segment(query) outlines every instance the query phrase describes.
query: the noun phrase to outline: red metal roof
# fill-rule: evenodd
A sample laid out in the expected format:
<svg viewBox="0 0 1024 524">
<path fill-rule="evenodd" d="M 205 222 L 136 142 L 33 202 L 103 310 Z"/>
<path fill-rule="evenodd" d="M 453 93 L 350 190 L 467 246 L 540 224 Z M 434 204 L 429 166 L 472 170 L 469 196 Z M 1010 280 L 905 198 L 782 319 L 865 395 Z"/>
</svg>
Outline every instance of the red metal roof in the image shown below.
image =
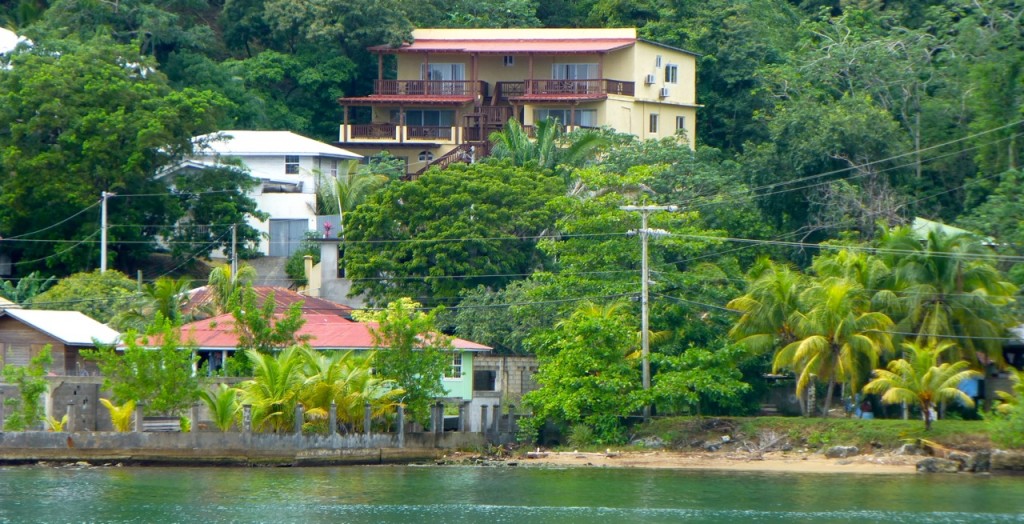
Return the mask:
<svg viewBox="0 0 1024 524">
<path fill-rule="evenodd" d="M 463 105 L 474 101 L 476 97 L 468 96 L 439 96 L 417 95 L 371 95 L 363 97 L 349 97 L 339 98 L 338 102 L 343 105 L 374 105 L 378 104 L 389 105 Z"/>
<path fill-rule="evenodd" d="M 565 38 L 564 39 L 418 39 L 414 42 L 397 48 L 384 45 L 371 47 L 371 51 L 386 53 L 456 53 L 511 54 L 536 53 L 541 54 L 583 54 L 606 53 L 631 46 L 636 43 L 636 38 L 578 39 Z"/>
<path fill-rule="evenodd" d="M 363 350 L 374 349 L 373 339 L 369 328 L 375 324 L 355 322 L 333 314 L 321 314 L 311 313 L 302 315 L 306 321 L 297 334 L 300 337 L 309 337 L 308 343 L 313 349 L 322 350 L 354 349 Z M 198 349 L 207 350 L 223 350 L 234 351 L 238 344 L 238 337 L 235 331 L 235 319 L 230 313 L 186 324 L 181 329 L 181 338 L 184 343 L 195 343 Z M 455 349 L 467 351 L 489 351 L 489 347 L 459 338 L 453 338 L 452 343 Z M 152 346 L 160 345 L 159 337 L 150 337 L 147 345 Z"/>
<path fill-rule="evenodd" d="M 352 308 L 347 306 L 316 297 L 310 297 L 282 287 L 262 286 L 253 286 L 258 305 L 262 306 L 271 292 L 274 294 L 275 312 L 283 313 L 294 303 L 301 301 L 303 305 L 301 306 L 303 313 L 329 314 L 351 317 Z M 182 310 L 186 313 L 195 312 L 213 300 L 212 293 L 208 285 L 191 290 L 188 302 Z"/>
</svg>

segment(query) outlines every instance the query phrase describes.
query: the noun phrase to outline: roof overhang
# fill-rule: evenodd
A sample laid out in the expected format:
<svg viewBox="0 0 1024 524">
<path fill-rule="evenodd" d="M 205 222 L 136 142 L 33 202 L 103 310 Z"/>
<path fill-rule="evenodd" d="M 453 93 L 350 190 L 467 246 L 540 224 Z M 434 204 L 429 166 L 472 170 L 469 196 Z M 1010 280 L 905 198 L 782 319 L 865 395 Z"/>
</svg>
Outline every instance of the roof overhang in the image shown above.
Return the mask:
<svg viewBox="0 0 1024 524">
<path fill-rule="evenodd" d="M 550 39 L 418 39 L 412 43 L 403 44 L 400 48 L 385 45 L 369 47 L 372 52 L 392 54 L 428 53 L 433 54 L 490 54 L 499 55 L 522 54 L 601 54 L 615 51 L 633 46 L 636 42 L 636 38 L 594 38 L 590 39 L 574 38 Z"/>
</svg>

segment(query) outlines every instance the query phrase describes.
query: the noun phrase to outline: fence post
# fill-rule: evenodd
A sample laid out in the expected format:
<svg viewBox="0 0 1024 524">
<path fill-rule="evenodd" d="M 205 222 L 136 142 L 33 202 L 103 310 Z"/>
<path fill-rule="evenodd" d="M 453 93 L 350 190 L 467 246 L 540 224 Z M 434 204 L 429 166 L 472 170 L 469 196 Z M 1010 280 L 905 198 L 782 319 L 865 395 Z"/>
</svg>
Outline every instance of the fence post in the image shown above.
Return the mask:
<svg viewBox="0 0 1024 524">
<path fill-rule="evenodd" d="M 404 410 L 404 405 L 398 405 L 397 410 L 396 420 L 398 427 L 398 448 L 404 448 L 405 429 Z"/>
<path fill-rule="evenodd" d="M 480 423 L 479 430 L 481 434 L 486 434 L 487 422 L 487 415 L 488 407 L 485 405 L 480 405 Z"/>
<path fill-rule="evenodd" d="M 372 411 L 371 404 L 367 401 L 364 405 L 364 432 L 366 437 L 369 438 L 371 434 L 372 415 Z"/>
<path fill-rule="evenodd" d="M 252 432 L 252 408 L 251 404 L 244 404 L 243 407 L 242 425 L 243 433 L 248 434 Z"/>
<path fill-rule="evenodd" d="M 500 404 L 495 404 L 491 406 L 492 408 L 492 417 L 491 421 L 493 432 L 496 436 L 500 431 L 500 419 L 501 413 L 500 408 Z"/>
<path fill-rule="evenodd" d="M 135 431 L 140 433 L 144 431 L 144 417 L 143 404 L 140 403 L 135 406 Z"/>
<path fill-rule="evenodd" d="M 507 429 L 510 434 L 514 435 L 516 431 L 515 424 L 515 405 L 510 403 L 508 410 L 508 420 Z"/>
<path fill-rule="evenodd" d="M 67 406 L 66 413 L 67 418 L 67 422 L 64 427 L 64 431 L 68 433 L 73 433 L 75 430 L 75 417 L 74 402 L 70 401 Z"/>
<path fill-rule="evenodd" d="M 328 435 L 332 436 L 337 433 L 337 406 L 336 402 L 332 401 L 329 408 L 329 422 Z"/>
<path fill-rule="evenodd" d="M 294 433 L 301 435 L 304 417 L 304 408 L 302 404 L 297 404 L 295 408 L 294 427 Z"/>
<path fill-rule="evenodd" d="M 467 402 L 464 401 L 459 404 L 458 409 L 458 431 L 462 432 L 466 431 L 466 410 Z"/>
<path fill-rule="evenodd" d="M 190 412 L 191 422 L 191 430 L 193 433 L 199 431 L 200 407 L 201 407 L 200 403 L 194 403 L 191 408 Z"/>
</svg>

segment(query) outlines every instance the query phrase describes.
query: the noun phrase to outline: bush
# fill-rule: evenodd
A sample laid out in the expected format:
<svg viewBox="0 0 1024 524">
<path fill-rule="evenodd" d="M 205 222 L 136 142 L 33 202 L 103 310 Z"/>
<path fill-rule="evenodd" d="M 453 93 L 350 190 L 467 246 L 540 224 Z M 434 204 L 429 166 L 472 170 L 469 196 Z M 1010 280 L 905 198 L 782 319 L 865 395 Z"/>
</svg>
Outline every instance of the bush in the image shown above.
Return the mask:
<svg viewBox="0 0 1024 524">
<path fill-rule="evenodd" d="M 313 263 L 316 264 L 320 262 L 320 248 L 318 243 L 311 241 L 311 239 L 318 238 L 319 232 L 306 232 L 304 239 L 297 250 L 289 258 L 286 263 L 285 272 L 296 285 L 302 286 L 308 284 L 304 268 L 304 257 L 310 254 L 313 258 Z"/>
</svg>

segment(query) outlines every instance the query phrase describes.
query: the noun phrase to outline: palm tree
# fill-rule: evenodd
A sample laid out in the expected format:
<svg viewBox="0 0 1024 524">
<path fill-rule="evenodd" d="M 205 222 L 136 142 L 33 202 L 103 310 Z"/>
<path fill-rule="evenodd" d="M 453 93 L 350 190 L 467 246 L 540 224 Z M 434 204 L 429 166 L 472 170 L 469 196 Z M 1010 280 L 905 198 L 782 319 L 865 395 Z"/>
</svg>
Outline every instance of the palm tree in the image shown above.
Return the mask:
<svg viewBox="0 0 1024 524">
<path fill-rule="evenodd" d="M 260 430 L 268 430 L 274 432 L 288 432 L 292 430 L 294 422 L 294 415 L 301 387 L 305 379 L 303 368 L 306 361 L 301 346 L 292 346 L 273 356 L 254 350 L 246 350 L 247 357 L 253 368 L 253 378 L 241 384 L 242 404 L 252 404 L 253 427 Z"/>
<path fill-rule="evenodd" d="M 568 135 L 563 133 L 557 119 L 549 118 L 537 122 L 534 127 L 535 137 L 532 141 L 517 119 L 510 119 L 501 131 L 494 131 L 489 138 L 493 145 L 492 156 L 498 159 L 507 159 L 517 166 L 523 166 L 532 163 L 543 169 L 555 169 L 558 165 L 580 166 L 590 159 L 606 141 L 600 133 L 592 130 L 579 131 Z"/>
<path fill-rule="evenodd" d="M 148 327 L 153 324 L 153 320 L 158 314 L 176 325 L 180 325 L 188 320 L 182 312 L 189 299 L 188 292 L 191 288 L 192 280 L 186 277 L 175 279 L 171 277 L 160 277 L 154 283 L 143 286 L 140 294 L 133 307 L 118 314 L 110 322 L 121 331 L 133 329 L 143 333 Z"/>
<path fill-rule="evenodd" d="M 766 258 L 760 258 L 748 273 L 749 284 L 747 293 L 729 302 L 726 307 L 741 312 L 741 317 L 729 331 L 729 336 L 739 343 L 760 354 L 773 351 L 780 345 L 787 345 L 796 339 L 791 322 L 793 313 L 797 310 L 799 295 L 804 286 L 804 278 L 800 273 L 787 265 L 776 263 Z"/>
<path fill-rule="evenodd" d="M 1012 302 L 1016 287 L 1004 279 L 988 258 L 992 251 L 980 243 L 977 237 L 969 233 L 946 233 L 937 229 L 929 232 L 923 243 L 908 242 L 905 236 L 894 235 L 882 244 L 883 248 L 891 251 L 896 267 L 895 284 L 901 297 L 902 309 L 907 313 L 898 322 L 895 331 L 912 334 L 919 344 L 934 346 L 946 337 L 956 339 L 961 350 L 960 358 L 977 363 L 979 351 L 998 363 L 1002 361 L 1002 349 L 999 341 L 1004 329 L 1013 322 L 1005 306 Z"/>
<path fill-rule="evenodd" d="M 345 236 L 345 214 L 353 210 L 384 185 L 388 180 L 387 176 L 372 172 L 350 161 L 348 169 L 334 177 L 317 172 L 317 202 L 322 214 L 338 214 L 340 218 L 338 234 L 343 241 Z"/>
<path fill-rule="evenodd" d="M 969 407 L 973 405 L 973 400 L 964 392 L 958 389 L 958 385 L 965 380 L 981 377 L 982 373 L 969 369 L 971 364 L 963 360 L 952 363 L 937 364 L 940 354 L 953 349 L 953 344 L 946 342 L 935 346 L 923 347 L 915 343 L 906 343 L 902 346 L 910 354 L 911 360 L 901 359 L 890 361 L 887 370 L 879 369 L 874 371 L 875 378 L 864 387 L 864 393 L 882 394 L 881 401 L 886 404 L 909 403 L 916 403 L 923 412 L 926 430 L 931 430 L 932 422 L 932 410 L 938 403 L 959 400 Z"/>
<path fill-rule="evenodd" d="M 212 393 L 206 390 L 200 391 L 200 397 L 208 407 L 214 422 L 221 431 L 225 432 L 229 431 L 235 422 L 243 406 L 238 401 L 239 389 L 229 387 L 227 384 L 220 384 L 216 392 Z"/>
<path fill-rule="evenodd" d="M 828 416 L 835 386 L 839 380 L 850 386 L 852 391 L 860 390 L 860 380 L 876 367 L 881 353 L 892 348 L 887 330 L 892 327 L 892 321 L 883 313 L 867 311 L 868 305 L 863 288 L 846 279 L 828 278 L 805 290 L 800 297 L 800 304 L 806 310 L 796 312 L 793 317 L 794 333 L 798 339 L 783 348 L 774 356 L 773 371 L 788 368 L 799 374 L 797 389 L 801 394 L 816 376 L 829 381 L 823 416 Z"/>
<path fill-rule="evenodd" d="M 214 268 L 211 272 L 208 281 L 213 301 L 209 304 L 212 309 L 211 313 L 215 315 L 230 312 L 238 301 L 243 288 L 249 287 L 256 281 L 258 274 L 255 268 L 243 264 L 236 273 L 232 273 L 231 266 L 225 265 Z"/>
</svg>

